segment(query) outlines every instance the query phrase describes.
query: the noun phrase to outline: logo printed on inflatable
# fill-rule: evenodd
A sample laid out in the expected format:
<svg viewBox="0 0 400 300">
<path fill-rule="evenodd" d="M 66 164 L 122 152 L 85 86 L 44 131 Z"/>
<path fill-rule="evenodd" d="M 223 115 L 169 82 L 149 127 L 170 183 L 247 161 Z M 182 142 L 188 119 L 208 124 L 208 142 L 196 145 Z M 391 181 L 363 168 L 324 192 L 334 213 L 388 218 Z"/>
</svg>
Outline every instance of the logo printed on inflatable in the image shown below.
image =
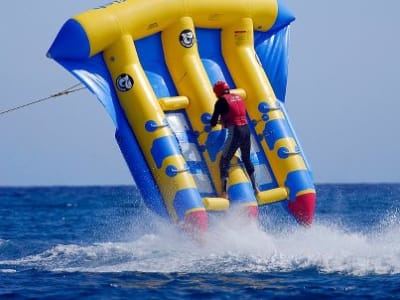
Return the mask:
<svg viewBox="0 0 400 300">
<path fill-rule="evenodd" d="M 105 8 L 114 4 L 117 4 L 126 2 L 128 0 L 116 0 L 112 2 L 101 6 L 97 8 L 94 9 L 100 9 Z"/>
<path fill-rule="evenodd" d="M 190 48 L 193 46 L 194 42 L 194 35 L 192 31 L 188 29 L 187 29 L 183 31 L 182 31 L 179 39 L 182 46 L 186 48 Z"/>
<path fill-rule="evenodd" d="M 124 74 L 119 75 L 117 79 L 116 80 L 116 84 L 119 91 L 124 92 L 129 91 L 133 86 L 134 82 L 131 76 L 127 74 L 123 73 Z"/>
</svg>

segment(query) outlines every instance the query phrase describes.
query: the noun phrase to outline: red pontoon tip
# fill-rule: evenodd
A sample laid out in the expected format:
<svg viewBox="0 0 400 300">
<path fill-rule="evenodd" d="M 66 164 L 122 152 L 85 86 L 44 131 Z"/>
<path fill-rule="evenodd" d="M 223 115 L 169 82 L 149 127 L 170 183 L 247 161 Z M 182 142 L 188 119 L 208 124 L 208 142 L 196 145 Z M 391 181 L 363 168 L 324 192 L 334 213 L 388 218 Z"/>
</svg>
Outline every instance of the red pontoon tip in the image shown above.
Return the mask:
<svg viewBox="0 0 400 300">
<path fill-rule="evenodd" d="M 288 207 L 289 211 L 293 214 L 297 221 L 303 225 L 307 225 L 308 226 L 312 224 L 314 215 L 316 198 L 316 194 L 314 193 L 308 193 L 296 197 L 294 201 L 289 202 Z"/>
<path fill-rule="evenodd" d="M 199 211 L 194 211 L 189 213 L 185 215 L 183 223 L 184 223 L 185 230 L 186 230 L 193 233 L 195 232 L 199 232 L 203 233 L 207 231 L 208 227 L 208 225 L 207 214 L 205 210 L 197 210 Z"/>
</svg>

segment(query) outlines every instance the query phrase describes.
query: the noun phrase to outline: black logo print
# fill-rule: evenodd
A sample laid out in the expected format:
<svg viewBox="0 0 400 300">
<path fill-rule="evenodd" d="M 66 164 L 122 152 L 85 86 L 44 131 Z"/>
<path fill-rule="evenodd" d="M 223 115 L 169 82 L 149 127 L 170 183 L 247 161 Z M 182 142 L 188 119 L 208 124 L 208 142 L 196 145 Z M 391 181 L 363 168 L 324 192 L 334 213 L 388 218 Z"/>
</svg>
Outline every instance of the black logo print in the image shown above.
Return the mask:
<svg viewBox="0 0 400 300">
<path fill-rule="evenodd" d="M 194 38 L 195 38 L 194 34 L 191 30 L 187 29 L 180 33 L 180 35 L 179 39 L 182 46 L 186 48 L 190 48 L 193 46 L 194 42 Z"/>
<path fill-rule="evenodd" d="M 120 92 L 125 92 L 130 90 L 133 87 L 134 83 L 134 82 L 131 76 L 127 74 L 123 73 L 124 74 L 119 75 L 117 79 L 116 78 L 116 83 L 118 90 L 122 91 Z"/>
</svg>

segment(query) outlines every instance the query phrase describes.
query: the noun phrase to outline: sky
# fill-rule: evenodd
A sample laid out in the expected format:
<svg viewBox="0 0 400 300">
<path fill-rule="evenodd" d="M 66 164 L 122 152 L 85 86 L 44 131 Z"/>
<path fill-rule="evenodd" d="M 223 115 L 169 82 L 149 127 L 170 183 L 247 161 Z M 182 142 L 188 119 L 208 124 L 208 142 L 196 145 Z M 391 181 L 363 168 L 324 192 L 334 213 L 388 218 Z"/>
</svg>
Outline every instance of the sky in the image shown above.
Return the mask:
<svg viewBox="0 0 400 300">
<path fill-rule="evenodd" d="M 398 117 L 400 110 L 400 43 L 399 38 L 400 20 L 398 16 L 400 0 L 375 1 L 367 0 L 285 0 L 286 6 L 296 15 L 296 21 L 291 25 L 289 73 L 286 104 L 290 119 L 313 171 L 316 183 L 367 183 L 400 182 L 400 147 Z M 114 138 L 115 129 L 111 120 L 94 95 L 86 90 L 55 98 L 9 113 L 0 115 L 0 186 L 106 185 L 134 184 L 131 176 Z M 30 1 L 15 0 L 2 2 L 0 73 L 0 111 L 41 99 L 76 84 L 76 79 L 55 62 L 44 56 L 65 21 L 76 14 L 110 2 L 106 0 Z"/>
</svg>

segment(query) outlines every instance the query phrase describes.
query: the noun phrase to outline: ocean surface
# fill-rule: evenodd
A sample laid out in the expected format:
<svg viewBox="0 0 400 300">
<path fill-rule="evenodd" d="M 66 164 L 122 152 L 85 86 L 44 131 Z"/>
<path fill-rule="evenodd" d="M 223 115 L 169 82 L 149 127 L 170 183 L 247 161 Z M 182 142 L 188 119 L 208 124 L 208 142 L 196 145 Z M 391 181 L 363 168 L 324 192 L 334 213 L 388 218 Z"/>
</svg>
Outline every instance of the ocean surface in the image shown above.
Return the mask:
<svg viewBox="0 0 400 300">
<path fill-rule="evenodd" d="M 298 226 L 279 203 L 261 208 L 259 224 L 249 224 L 233 213 L 213 218 L 212 226 L 202 246 L 189 239 L 172 225 L 150 212 L 144 205 L 135 187 L 122 186 L 106 187 L 64 187 L 0 188 L 0 299 L 400 299 L 400 184 L 318 184 L 317 189 L 318 199 L 314 224 L 309 228 Z"/>
</svg>

